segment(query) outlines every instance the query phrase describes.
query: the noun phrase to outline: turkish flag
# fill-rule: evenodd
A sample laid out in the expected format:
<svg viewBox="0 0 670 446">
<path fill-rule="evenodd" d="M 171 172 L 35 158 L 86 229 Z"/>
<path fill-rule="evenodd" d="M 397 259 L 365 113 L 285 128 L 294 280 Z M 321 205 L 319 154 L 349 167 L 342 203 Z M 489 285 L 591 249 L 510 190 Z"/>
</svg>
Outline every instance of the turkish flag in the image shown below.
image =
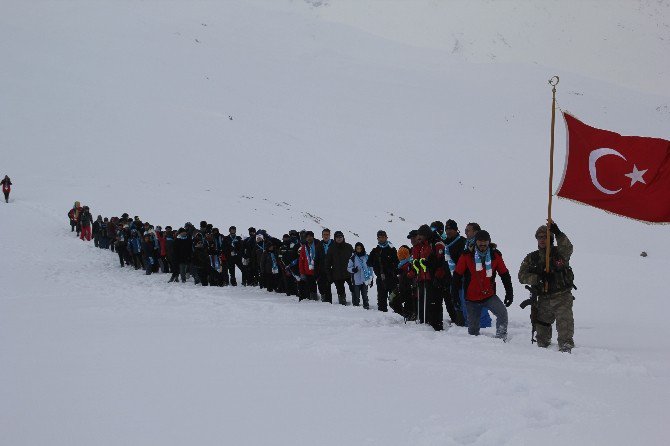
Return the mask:
<svg viewBox="0 0 670 446">
<path fill-rule="evenodd" d="M 557 195 L 563 198 L 574 200 L 616 214 L 651 223 L 670 223 L 670 141 L 657 138 L 633 136 L 623 136 L 614 132 L 598 129 L 585 124 L 569 114 L 563 113 L 567 129 L 567 151 L 565 171 Z"/>
</svg>

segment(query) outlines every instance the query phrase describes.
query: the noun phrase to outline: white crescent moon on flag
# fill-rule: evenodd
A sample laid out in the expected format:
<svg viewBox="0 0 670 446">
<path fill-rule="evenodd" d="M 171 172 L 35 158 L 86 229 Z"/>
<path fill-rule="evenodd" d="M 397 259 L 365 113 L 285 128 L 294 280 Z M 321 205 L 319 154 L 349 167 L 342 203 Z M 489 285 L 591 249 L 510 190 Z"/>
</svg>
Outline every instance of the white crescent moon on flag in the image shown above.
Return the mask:
<svg viewBox="0 0 670 446">
<path fill-rule="evenodd" d="M 604 187 L 600 184 L 597 178 L 597 174 L 596 165 L 597 160 L 603 156 L 610 155 L 615 155 L 625 160 L 627 159 L 621 154 L 615 150 L 610 148 L 600 148 L 592 151 L 589 156 L 589 171 L 592 183 L 600 192 L 610 195 L 615 194 L 621 191 L 622 189 L 615 190 L 611 190 Z"/>
</svg>

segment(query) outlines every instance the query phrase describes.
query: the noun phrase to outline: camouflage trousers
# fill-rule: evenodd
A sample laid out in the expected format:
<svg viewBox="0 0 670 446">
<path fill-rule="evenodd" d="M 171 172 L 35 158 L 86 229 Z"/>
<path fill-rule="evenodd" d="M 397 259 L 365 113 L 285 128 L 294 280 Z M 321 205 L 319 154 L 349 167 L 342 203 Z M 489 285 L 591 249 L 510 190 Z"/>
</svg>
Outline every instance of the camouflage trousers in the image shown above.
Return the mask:
<svg viewBox="0 0 670 446">
<path fill-rule="evenodd" d="M 573 296 L 571 290 L 547 296 L 541 296 L 538 298 L 537 309 L 536 340 L 539 347 L 546 347 L 550 344 L 552 336 L 552 325 L 555 321 L 558 335 L 558 341 L 559 347 L 566 347 L 570 348 L 574 347 L 574 342 L 573 338 L 574 332 L 573 303 Z"/>
</svg>

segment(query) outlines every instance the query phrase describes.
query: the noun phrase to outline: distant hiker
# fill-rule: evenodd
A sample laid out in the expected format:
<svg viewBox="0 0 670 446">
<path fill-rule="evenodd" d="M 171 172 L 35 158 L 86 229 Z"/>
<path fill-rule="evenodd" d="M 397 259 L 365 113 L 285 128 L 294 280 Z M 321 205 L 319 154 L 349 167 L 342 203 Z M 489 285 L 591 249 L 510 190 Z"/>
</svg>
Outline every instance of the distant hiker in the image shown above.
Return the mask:
<svg viewBox="0 0 670 446">
<path fill-rule="evenodd" d="M 320 262 L 324 261 L 319 256 L 319 251 L 317 248 L 317 242 L 314 238 L 314 233 L 306 230 L 304 242 L 299 249 L 299 269 L 300 275 L 299 300 L 309 299 L 312 300 L 318 300 L 317 287 L 316 283 Z"/>
<path fill-rule="evenodd" d="M 100 231 L 103 220 L 101 215 L 98 215 L 95 221 L 93 222 L 92 227 L 92 233 L 94 244 L 95 247 L 99 247 L 100 241 Z"/>
<path fill-rule="evenodd" d="M 480 335 L 480 317 L 483 309 L 488 308 L 496 317 L 496 337 L 506 341 L 508 319 L 507 308 L 513 303 L 513 291 L 510 274 L 503 260 L 502 255 L 498 250 L 491 246 L 491 237 L 487 231 L 479 230 L 474 237 L 475 247 L 473 251 L 467 251 L 462 254 L 455 268 L 452 284 L 452 294 L 457 295 L 461 285 L 461 281 L 467 270 L 470 274 L 470 280 L 466 292 L 466 304 L 468 319 L 468 334 L 473 335 Z M 495 278 L 499 273 L 505 289 L 504 304 L 497 295 Z"/>
<path fill-rule="evenodd" d="M 208 286 L 208 281 L 210 266 L 210 261 L 207 252 L 206 243 L 203 239 L 201 232 L 197 232 L 194 240 L 193 255 L 193 263 L 194 279 L 196 279 L 196 284 L 199 282 L 203 286 Z"/>
<path fill-rule="evenodd" d="M 145 267 L 146 275 L 150 275 L 152 273 L 153 267 L 156 262 L 156 259 L 154 255 L 154 242 L 150 234 L 146 233 L 143 238 L 142 246 L 141 250 L 144 262 Z"/>
<path fill-rule="evenodd" d="M 296 295 L 298 294 L 296 275 L 298 274 L 298 255 L 299 243 L 297 231 L 291 230 L 288 234 L 284 234 L 282 242 L 280 247 L 278 256 L 283 273 L 282 277 L 284 285 L 284 291 L 287 296 Z"/>
<path fill-rule="evenodd" d="M 377 231 L 377 246 L 372 249 L 368 257 L 368 266 L 372 267 L 377 278 L 377 296 L 378 310 L 384 312 L 388 311 L 388 302 L 389 294 L 397 287 L 397 279 L 396 272 L 398 260 L 396 248 L 388 241 L 387 233 L 383 230 Z"/>
<path fill-rule="evenodd" d="M 271 292 L 276 290 L 279 284 L 280 278 L 280 271 L 277 254 L 274 242 L 268 241 L 264 252 L 261 257 L 260 267 L 264 277 L 263 281 L 268 292 Z"/>
<path fill-rule="evenodd" d="M 332 303 L 332 290 L 331 286 L 332 282 L 332 278 L 328 271 L 326 262 L 325 261 L 325 257 L 329 249 L 333 242 L 330 229 L 324 228 L 322 231 L 322 237 L 319 248 L 322 252 L 321 254 L 323 261 L 319 262 L 320 269 L 318 277 L 318 287 L 322 302 Z"/>
<path fill-rule="evenodd" d="M 247 285 L 247 275 L 246 268 L 243 264 L 242 258 L 244 253 L 244 248 L 242 238 L 236 234 L 236 226 L 230 226 L 229 230 L 229 234 L 222 238 L 222 251 L 226 259 L 227 274 L 229 277 L 230 285 L 237 286 L 237 282 L 235 268 L 236 266 L 240 270 L 242 285 Z"/>
<path fill-rule="evenodd" d="M 339 303 L 343 306 L 347 304 L 345 288 L 344 283 L 350 283 L 350 274 L 347 269 L 349 259 L 353 252 L 353 248 L 350 244 L 346 242 L 343 233 L 339 230 L 334 233 L 335 242 L 330 247 L 326 256 L 326 270 L 330 275 L 335 285 Z"/>
<path fill-rule="evenodd" d="M 352 275 L 352 300 L 353 306 L 359 306 L 362 297 L 363 309 L 369 309 L 368 290 L 368 281 L 372 287 L 373 281 L 373 269 L 368 264 L 368 256 L 362 243 L 358 242 L 355 245 L 354 252 L 348 261 L 347 271 Z"/>
<path fill-rule="evenodd" d="M 178 269 L 174 270 L 172 275 L 176 283 L 177 280 L 177 274 L 179 274 L 182 283 L 186 283 L 186 277 L 192 257 L 193 250 L 192 249 L 192 241 L 185 228 L 179 228 L 174 244 L 174 260 L 176 265 L 178 265 Z"/>
<path fill-rule="evenodd" d="M 537 346 L 545 348 L 550 345 L 552 336 L 552 325 L 555 321 L 558 334 L 558 342 L 559 350 L 563 352 L 570 352 L 574 345 L 573 290 L 574 284 L 574 276 L 569 263 L 573 250 L 573 245 L 565 234 L 560 230 L 555 222 L 551 222 L 550 226 L 551 240 L 547 243 L 547 226 L 540 226 L 535 234 L 539 249 L 526 255 L 521 265 L 518 276 L 520 283 L 530 285 L 537 297 L 535 305 L 537 313 L 535 324 L 537 335 Z M 550 271 L 546 273 L 546 252 L 548 246 L 550 250 Z M 554 237 L 558 245 L 554 247 Z"/>
<path fill-rule="evenodd" d="M 254 286 L 258 285 L 258 265 L 256 259 L 256 229 L 253 227 L 249 227 L 248 232 L 249 236 L 243 241 L 242 256 L 242 263 L 244 267 L 242 274 L 242 279 L 243 285 Z M 246 271 L 246 277 L 244 276 Z"/>
<path fill-rule="evenodd" d="M 86 241 L 91 241 L 91 227 L 93 222 L 93 218 L 91 214 L 88 206 L 84 206 L 79 218 L 79 223 L 81 228 L 81 232 L 80 239 L 82 240 L 86 239 Z"/>
<path fill-rule="evenodd" d="M 79 217 L 82 211 L 82 209 L 79 201 L 75 201 L 73 208 L 68 212 L 68 217 L 70 221 L 71 228 L 71 232 L 74 232 L 76 229 L 76 235 L 79 236 L 80 232 Z"/>
<path fill-rule="evenodd" d="M 131 256 L 134 267 L 137 270 L 144 267 L 144 265 L 141 254 L 142 252 L 142 240 L 139 233 L 138 229 L 132 229 L 131 232 L 130 238 L 127 243 L 128 243 L 128 249 Z"/>
<path fill-rule="evenodd" d="M 5 202 L 8 203 L 9 196 L 11 191 L 11 187 L 12 183 L 10 179 L 6 174 L 4 178 L 0 183 L 1 185 L 2 183 L 2 190 L 5 198 Z"/>
</svg>

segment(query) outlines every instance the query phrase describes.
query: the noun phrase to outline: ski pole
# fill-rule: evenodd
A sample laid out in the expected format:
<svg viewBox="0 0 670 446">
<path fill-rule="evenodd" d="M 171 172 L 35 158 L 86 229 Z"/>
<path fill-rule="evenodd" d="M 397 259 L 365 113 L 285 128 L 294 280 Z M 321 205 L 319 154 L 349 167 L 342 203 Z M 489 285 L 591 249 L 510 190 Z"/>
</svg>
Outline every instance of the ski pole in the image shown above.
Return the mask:
<svg viewBox="0 0 670 446">
<path fill-rule="evenodd" d="M 422 282 L 423 286 L 423 308 L 423 314 L 423 323 L 428 323 L 426 322 L 427 306 L 427 298 L 426 291 L 425 280 Z M 424 262 L 425 259 L 421 258 L 419 262 L 421 267 L 424 274 L 425 275 L 427 268 Z"/>
</svg>

